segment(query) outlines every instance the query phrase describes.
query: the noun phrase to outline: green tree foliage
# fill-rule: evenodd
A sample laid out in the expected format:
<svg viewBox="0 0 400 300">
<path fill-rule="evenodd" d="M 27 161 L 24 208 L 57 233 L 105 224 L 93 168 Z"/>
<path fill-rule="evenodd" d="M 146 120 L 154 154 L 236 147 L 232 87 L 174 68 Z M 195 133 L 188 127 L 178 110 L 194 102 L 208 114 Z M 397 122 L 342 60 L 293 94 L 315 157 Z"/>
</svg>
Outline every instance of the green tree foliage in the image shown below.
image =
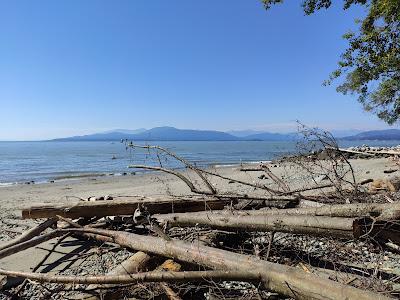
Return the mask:
<svg viewBox="0 0 400 300">
<path fill-rule="evenodd" d="M 343 94 L 349 93 L 357 95 L 359 101 L 367 111 L 375 112 L 378 117 L 392 124 L 400 121 L 400 0 L 344 0 L 343 9 L 347 9 L 354 5 L 361 5 L 366 7 L 368 13 L 364 19 L 355 21 L 360 25 L 358 31 L 346 33 L 343 37 L 348 41 L 348 47 L 342 55 L 337 68 L 324 83 L 329 84 L 334 80 L 340 78 L 342 81 L 336 89 Z M 332 5 L 332 0 L 303 0 L 302 7 L 307 16 L 321 9 L 327 9 Z M 281 3 L 285 0 L 263 0 L 266 10 L 275 4 Z"/>
</svg>

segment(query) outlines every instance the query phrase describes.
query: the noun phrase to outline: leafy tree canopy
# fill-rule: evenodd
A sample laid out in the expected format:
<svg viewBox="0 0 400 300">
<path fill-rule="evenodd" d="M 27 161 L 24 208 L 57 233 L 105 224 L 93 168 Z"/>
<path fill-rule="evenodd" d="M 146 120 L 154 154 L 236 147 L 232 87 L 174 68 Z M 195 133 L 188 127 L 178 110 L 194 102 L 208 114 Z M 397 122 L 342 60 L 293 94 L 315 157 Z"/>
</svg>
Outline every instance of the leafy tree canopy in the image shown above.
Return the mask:
<svg viewBox="0 0 400 300">
<path fill-rule="evenodd" d="M 343 6 L 344 11 L 354 5 L 361 5 L 366 7 L 368 13 L 364 19 L 355 21 L 359 24 L 359 30 L 355 32 L 348 32 L 342 36 L 348 41 L 348 47 L 342 55 L 337 68 L 324 83 L 329 84 L 334 80 L 340 78 L 342 81 L 337 88 L 337 92 L 354 94 L 358 96 L 358 100 L 363 106 L 365 110 L 376 113 L 378 117 L 390 124 L 393 124 L 400 121 L 400 0 L 344 0 Z M 321 9 L 327 9 L 332 5 L 332 0 L 303 0 L 302 5 L 305 14 L 309 15 Z M 266 9 L 270 9 L 275 4 L 281 3 L 285 0 L 262 0 Z"/>
</svg>

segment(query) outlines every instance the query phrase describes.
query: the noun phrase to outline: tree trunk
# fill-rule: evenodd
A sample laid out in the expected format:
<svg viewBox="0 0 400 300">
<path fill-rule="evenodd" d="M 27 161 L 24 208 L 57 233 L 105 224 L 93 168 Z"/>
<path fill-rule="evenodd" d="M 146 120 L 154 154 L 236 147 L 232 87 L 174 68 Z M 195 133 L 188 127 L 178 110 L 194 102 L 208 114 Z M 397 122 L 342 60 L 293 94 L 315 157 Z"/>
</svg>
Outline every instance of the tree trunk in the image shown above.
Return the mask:
<svg viewBox="0 0 400 300">
<path fill-rule="evenodd" d="M 66 218 L 75 219 L 81 217 L 99 217 L 121 215 L 133 215 L 136 209 L 140 206 L 146 208 L 150 214 L 184 212 L 195 212 L 209 210 L 222 210 L 225 206 L 236 205 L 245 201 L 254 202 L 246 206 L 249 208 L 256 206 L 286 207 L 289 204 L 296 204 L 299 200 L 287 198 L 273 198 L 249 197 L 230 195 L 219 195 L 217 196 L 204 196 L 172 198 L 165 197 L 161 198 L 134 197 L 130 199 L 120 200 L 108 200 L 92 202 L 81 201 L 65 204 L 39 204 L 26 208 L 22 209 L 22 218 L 26 219 L 30 218 L 34 219 L 39 218 L 52 218 L 58 216 Z"/>
<path fill-rule="evenodd" d="M 206 216 L 211 214 L 215 215 L 224 216 L 269 216 L 274 215 L 299 216 L 303 215 L 314 216 L 343 217 L 347 218 L 362 217 L 373 217 L 383 221 L 388 220 L 394 220 L 400 218 L 400 202 L 396 202 L 392 203 L 387 203 L 383 204 L 377 203 L 360 203 L 348 204 L 326 205 L 318 207 L 295 208 L 285 209 L 268 209 L 254 210 L 238 211 L 224 210 L 212 212 L 212 211 L 197 212 L 196 214 L 186 213 L 179 213 L 163 215 L 155 215 L 155 217 L 169 220 L 175 218 L 179 218 L 183 215 L 190 216 Z"/>
<path fill-rule="evenodd" d="M 265 261 L 246 255 L 231 252 L 206 246 L 196 243 L 190 243 L 178 240 L 173 240 L 167 241 L 160 238 L 139 235 L 131 233 L 94 229 L 71 229 L 67 231 L 76 232 L 88 232 L 112 237 L 116 243 L 129 248 L 157 255 L 165 256 L 191 263 L 199 264 L 210 268 L 222 270 L 229 270 L 233 271 L 259 273 L 266 289 L 297 299 L 369 299 L 373 300 L 382 299 L 390 299 L 385 296 L 344 285 L 327 279 L 320 278 L 302 271 L 295 268 Z"/>
<path fill-rule="evenodd" d="M 135 211 L 139 206 L 143 206 L 148 210 L 150 214 L 189 211 L 201 211 L 213 209 L 216 210 L 223 209 L 224 206 L 232 204 L 233 199 L 213 199 L 209 200 L 208 198 L 180 199 L 153 198 L 135 197 L 134 199 L 124 200 L 110 200 L 91 202 L 83 202 L 83 201 L 65 204 L 38 204 L 22 210 L 22 218 L 26 219 L 46 218 L 56 217 L 58 215 L 67 218 L 75 219 L 81 217 L 99 217 L 119 215 L 133 215 Z"/>
<path fill-rule="evenodd" d="M 188 226 L 207 225 L 213 228 L 224 230 L 247 231 L 269 231 L 290 233 L 299 234 L 307 234 L 315 236 L 320 236 L 344 238 L 348 238 L 352 239 L 357 238 L 361 235 L 362 231 L 363 220 L 351 218 L 341 218 L 320 216 L 274 215 L 258 215 L 254 216 L 232 215 L 225 215 L 209 213 L 210 214 L 198 214 L 190 213 L 188 214 L 182 213 L 171 218 L 160 215 L 158 219 L 170 227 Z"/>
</svg>

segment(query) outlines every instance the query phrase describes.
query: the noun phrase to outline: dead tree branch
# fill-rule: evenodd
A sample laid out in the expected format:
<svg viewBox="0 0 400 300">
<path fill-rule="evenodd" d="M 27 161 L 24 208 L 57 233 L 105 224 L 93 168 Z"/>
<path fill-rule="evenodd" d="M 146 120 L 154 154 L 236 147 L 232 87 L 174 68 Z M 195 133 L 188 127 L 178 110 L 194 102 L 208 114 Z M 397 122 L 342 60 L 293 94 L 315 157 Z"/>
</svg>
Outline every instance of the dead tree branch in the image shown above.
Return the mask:
<svg viewBox="0 0 400 300">
<path fill-rule="evenodd" d="M 374 300 L 387 298 L 381 295 L 347 286 L 341 284 L 327 279 L 317 277 L 313 275 L 305 273 L 292 267 L 287 266 L 260 260 L 247 255 L 239 254 L 198 244 L 193 244 L 178 240 L 165 241 L 159 238 L 139 235 L 130 233 L 96 229 L 70 229 L 70 231 L 109 236 L 117 243 L 122 246 L 141 251 L 169 257 L 190 263 L 194 263 L 215 269 L 244 272 L 245 274 L 249 270 L 260 276 L 265 288 L 293 298 L 294 290 L 297 299 L 369 299 Z"/>
<path fill-rule="evenodd" d="M 194 184 L 186 177 L 182 174 L 176 171 L 169 169 L 160 167 L 141 165 L 129 165 L 128 168 L 132 168 L 143 169 L 149 170 L 160 171 L 171 174 L 177 177 L 183 181 L 190 189 L 193 193 L 209 195 L 211 195 L 215 194 L 214 192 L 202 191 L 196 188 Z"/>
<path fill-rule="evenodd" d="M 239 281 L 237 280 L 255 281 L 260 280 L 260 275 L 256 272 L 246 271 L 248 272 L 238 271 L 184 271 L 180 272 L 166 271 L 157 271 L 147 272 L 125 275 L 86 276 L 67 276 L 47 274 L 23 272 L 11 271 L 0 269 L 0 274 L 12 277 L 17 277 L 24 278 L 40 282 L 71 284 L 125 284 L 143 282 L 168 282 L 191 281 L 218 280 L 226 280 Z"/>
<path fill-rule="evenodd" d="M 159 146 L 141 145 L 140 145 L 129 143 L 128 146 L 132 148 L 134 148 L 153 149 L 161 151 L 174 158 L 182 163 L 188 168 L 196 172 L 197 174 L 202 180 L 206 185 L 212 194 L 216 194 L 217 192 L 213 186 L 208 180 L 201 172 L 199 169 L 189 162 L 181 157 L 180 157 L 167 149 Z"/>
</svg>

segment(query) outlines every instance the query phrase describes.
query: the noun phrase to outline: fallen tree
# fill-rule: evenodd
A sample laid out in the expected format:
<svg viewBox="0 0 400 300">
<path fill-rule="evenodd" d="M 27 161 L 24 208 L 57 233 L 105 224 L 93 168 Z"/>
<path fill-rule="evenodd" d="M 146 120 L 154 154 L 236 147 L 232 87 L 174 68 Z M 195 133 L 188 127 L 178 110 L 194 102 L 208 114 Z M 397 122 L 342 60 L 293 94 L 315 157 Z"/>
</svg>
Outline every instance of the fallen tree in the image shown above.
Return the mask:
<svg viewBox="0 0 400 300">
<path fill-rule="evenodd" d="M 348 204 L 328 205 L 324 205 L 317 207 L 293 208 L 285 209 L 264 209 L 240 211 L 232 210 L 206 211 L 194 213 L 180 213 L 156 215 L 153 217 L 168 221 L 173 221 L 174 219 L 195 217 L 204 217 L 212 215 L 227 216 L 270 216 L 274 215 L 295 216 L 321 216 L 346 218 L 369 217 L 379 220 L 395 220 L 400 218 L 400 202 L 394 202 L 392 203 L 358 203 Z"/>
<path fill-rule="evenodd" d="M 265 288 L 290 297 L 294 297 L 298 299 L 369 299 L 373 300 L 382 299 L 388 299 L 387 297 L 371 292 L 358 289 L 312 275 L 291 267 L 261 260 L 254 257 L 205 246 L 197 243 L 190 243 L 178 240 L 166 240 L 159 238 L 139 235 L 131 233 L 106 230 L 85 228 L 86 229 L 74 229 L 62 230 L 66 232 L 85 233 L 91 233 L 110 237 L 116 243 L 122 246 L 152 254 L 169 257 L 190 263 L 193 263 L 214 269 L 235 271 L 247 273 L 249 269 L 254 276 L 260 276 L 262 282 Z"/>
<path fill-rule="evenodd" d="M 307 234 L 315 236 L 320 236 L 344 238 L 355 239 L 360 237 L 363 231 L 363 225 L 371 222 L 365 219 L 343 218 L 321 216 L 273 215 L 263 215 L 251 216 L 237 215 L 205 214 L 187 214 L 183 213 L 178 216 L 176 214 L 171 218 L 160 216 L 157 218 L 165 225 L 171 227 L 205 225 L 218 229 L 227 230 L 250 231 L 257 231 L 261 232 L 266 231 L 281 232 L 299 234 Z"/>
<path fill-rule="evenodd" d="M 43 282 L 95 284 L 118 284 L 148 280 L 148 281 L 191 280 L 200 280 L 200 278 L 234 280 L 252 280 L 261 279 L 264 286 L 268 289 L 290 297 L 294 296 L 299 299 L 388 299 L 381 295 L 347 286 L 330 280 L 317 277 L 292 267 L 260 260 L 254 257 L 205 246 L 197 243 L 193 244 L 178 240 L 166 240 L 159 238 L 139 235 L 131 233 L 90 228 L 75 228 L 69 229 L 56 230 L 46 235 L 54 237 L 69 233 L 81 234 L 101 240 L 108 239 L 121 246 L 144 252 L 176 259 L 190 263 L 198 264 L 207 267 L 220 270 L 213 275 L 205 277 L 206 273 L 199 275 L 200 273 L 190 273 L 190 276 L 181 272 L 165 275 L 167 272 L 155 273 L 148 273 L 132 275 L 112 276 L 85 276 L 81 277 L 71 276 L 57 276 L 44 274 L 17 272 L 4 270 L 0 270 L 0 274 L 15 277 L 20 277 Z M 36 245 L 41 241 L 37 241 L 29 246 Z"/>
</svg>

